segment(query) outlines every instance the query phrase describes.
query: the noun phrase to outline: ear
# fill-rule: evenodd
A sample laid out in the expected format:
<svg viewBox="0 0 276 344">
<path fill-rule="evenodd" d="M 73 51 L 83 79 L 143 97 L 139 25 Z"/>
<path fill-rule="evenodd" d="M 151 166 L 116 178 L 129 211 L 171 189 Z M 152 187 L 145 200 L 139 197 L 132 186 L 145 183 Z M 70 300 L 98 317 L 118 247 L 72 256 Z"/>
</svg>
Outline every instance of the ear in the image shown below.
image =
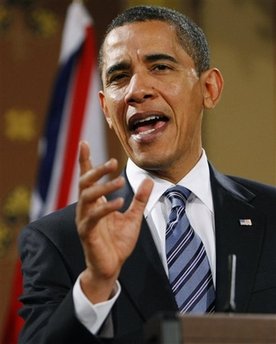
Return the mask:
<svg viewBox="0 0 276 344">
<path fill-rule="evenodd" d="M 203 94 L 204 99 L 203 100 L 203 104 L 206 110 L 207 109 L 211 109 L 215 107 L 219 100 L 222 93 L 224 82 L 221 72 L 216 68 L 212 68 L 202 73 L 201 78 L 202 78 Z"/>
<path fill-rule="evenodd" d="M 103 91 L 100 91 L 99 94 L 98 94 L 101 107 L 103 114 L 104 112 L 105 119 L 106 119 L 110 129 L 112 129 L 112 120 L 109 114 L 109 113 L 108 109 L 106 105 L 105 96 Z"/>
</svg>

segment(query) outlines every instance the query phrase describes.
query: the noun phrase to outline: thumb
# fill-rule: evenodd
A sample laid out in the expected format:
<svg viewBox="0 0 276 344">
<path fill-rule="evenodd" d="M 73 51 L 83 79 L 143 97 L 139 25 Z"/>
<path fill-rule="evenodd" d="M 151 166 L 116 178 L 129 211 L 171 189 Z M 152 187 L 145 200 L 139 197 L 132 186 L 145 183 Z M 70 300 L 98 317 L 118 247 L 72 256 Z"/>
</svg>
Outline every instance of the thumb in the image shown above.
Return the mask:
<svg viewBox="0 0 276 344">
<path fill-rule="evenodd" d="M 144 180 L 143 181 L 139 187 L 132 201 L 128 210 L 134 216 L 142 216 L 143 213 L 151 193 L 153 188 L 153 181 L 148 178 Z"/>
</svg>

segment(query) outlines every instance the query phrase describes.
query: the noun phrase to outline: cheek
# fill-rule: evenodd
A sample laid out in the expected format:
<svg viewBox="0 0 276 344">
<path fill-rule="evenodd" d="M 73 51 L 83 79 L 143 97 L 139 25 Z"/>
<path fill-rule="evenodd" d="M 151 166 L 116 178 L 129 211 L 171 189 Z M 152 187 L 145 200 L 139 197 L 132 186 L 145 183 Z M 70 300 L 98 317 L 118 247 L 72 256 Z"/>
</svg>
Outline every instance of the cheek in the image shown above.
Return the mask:
<svg viewBox="0 0 276 344">
<path fill-rule="evenodd" d="M 122 143 L 126 141 L 127 135 L 127 130 L 125 117 L 125 113 L 124 106 L 119 102 L 112 101 L 109 106 L 110 121 L 112 125 L 112 128 Z"/>
<path fill-rule="evenodd" d="M 185 104 L 189 105 L 190 101 L 192 103 L 196 102 L 197 99 L 201 98 L 201 88 L 200 84 L 197 79 L 191 78 L 181 78 L 180 76 L 180 79 L 172 81 L 169 82 L 169 89 L 167 83 L 163 89 L 163 94 L 166 95 L 171 98 L 174 98 L 176 102 L 181 102 Z"/>
<path fill-rule="evenodd" d="M 179 82 L 175 83 L 171 82 L 173 83 L 169 83 L 169 88 L 167 83 L 160 93 L 162 93 L 162 96 L 165 100 L 172 110 L 176 115 L 180 112 L 188 112 L 186 111 L 190 108 L 192 101 L 193 103 L 193 97 L 191 87 L 183 82 Z"/>
<path fill-rule="evenodd" d="M 157 83 L 155 87 L 159 92 L 162 96 L 164 98 L 171 99 L 171 100 L 175 99 L 179 99 L 179 96 L 183 94 L 183 88 L 179 83 L 175 83 L 170 81 L 169 82 L 163 83 L 161 85 Z M 169 88 L 168 86 L 169 84 Z"/>
<path fill-rule="evenodd" d="M 106 96 L 105 99 L 105 112 L 107 113 L 110 120 L 109 120 L 112 124 L 113 127 L 118 127 L 119 122 L 120 123 L 120 127 L 124 121 L 124 107 L 123 103 L 119 98 L 114 96 L 112 97 Z"/>
<path fill-rule="evenodd" d="M 106 103 L 107 107 L 113 111 L 114 112 L 121 112 L 125 105 L 124 99 L 125 95 L 125 94 L 124 90 L 121 89 L 117 90 L 119 89 L 113 90 L 115 89 L 110 89 L 105 92 Z"/>
</svg>

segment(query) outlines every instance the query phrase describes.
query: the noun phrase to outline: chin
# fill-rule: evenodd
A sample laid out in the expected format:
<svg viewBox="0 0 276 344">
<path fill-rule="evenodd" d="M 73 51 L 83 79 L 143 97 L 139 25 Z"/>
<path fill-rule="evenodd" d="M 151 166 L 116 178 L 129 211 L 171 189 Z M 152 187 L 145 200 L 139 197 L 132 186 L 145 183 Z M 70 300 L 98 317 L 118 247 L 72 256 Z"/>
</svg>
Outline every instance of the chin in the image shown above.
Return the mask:
<svg viewBox="0 0 276 344">
<path fill-rule="evenodd" d="M 145 155 L 146 154 L 141 154 L 131 158 L 137 166 L 150 172 L 151 171 L 158 171 L 167 170 L 170 165 L 171 165 L 165 157 L 164 155 L 160 157 L 157 157 L 159 156 L 153 154 L 149 154 Z"/>
</svg>

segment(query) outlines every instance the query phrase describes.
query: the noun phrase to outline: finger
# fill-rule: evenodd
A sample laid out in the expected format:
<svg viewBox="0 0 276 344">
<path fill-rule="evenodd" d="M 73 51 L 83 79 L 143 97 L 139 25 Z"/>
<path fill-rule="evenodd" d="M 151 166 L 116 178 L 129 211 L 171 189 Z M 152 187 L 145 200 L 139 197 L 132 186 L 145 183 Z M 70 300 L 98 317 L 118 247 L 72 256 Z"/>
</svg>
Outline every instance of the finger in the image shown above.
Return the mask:
<svg viewBox="0 0 276 344">
<path fill-rule="evenodd" d="M 103 218 L 109 214 L 120 209 L 123 206 L 124 200 L 122 197 L 120 197 L 108 202 L 102 203 L 96 208 L 93 208 L 89 210 L 89 211 L 83 219 L 81 219 L 77 217 L 77 221 L 79 221 L 78 231 L 80 235 L 80 236 L 83 240 L 86 236 L 91 234 L 95 225 Z"/>
<path fill-rule="evenodd" d="M 117 167 L 118 167 L 118 163 L 116 159 L 110 159 L 110 160 L 106 162 L 106 163 L 99 166 L 91 169 L 80 177 L 79 182 L 79 188 L 80 192 L 86 188 L 87 188 L 99 181 L 100 179 L 109 174 L 116 171 Z"/>
<path fill-rule="evenodd" d="M 153 188 L 153 182 L 151 179 L 147 178 L 142 182 L 137 191 L 128 210 L 128 211 L 132 213 L 132 216 L 142 216 L 143 213 Z"/>
<path fill-rule="evenodd" d="M 106 203 L 106 201 L 105 196 L 122 188 L 125 183 L 125 181 L 124 177 L 120 176 L 118 177 L 105 183 L 100 184 L 95 184 L 89 188 L 85 188 L 81 194 L 80 195 L 79 200 L 80 206 L 89 206 L 92 204 L 97 202 L 97 205 L 103 201 L 104 199 Z"/>
<path fill-rule="evenodd" d="M 81 141 L 79 145 L 79 158 L 80 174 L 81 176 L 85 173 L 91 169 L 92 169 L 92 165 L 90 157 L 90 149 L 88 143 L 84 141 Z"/>
</svg>

